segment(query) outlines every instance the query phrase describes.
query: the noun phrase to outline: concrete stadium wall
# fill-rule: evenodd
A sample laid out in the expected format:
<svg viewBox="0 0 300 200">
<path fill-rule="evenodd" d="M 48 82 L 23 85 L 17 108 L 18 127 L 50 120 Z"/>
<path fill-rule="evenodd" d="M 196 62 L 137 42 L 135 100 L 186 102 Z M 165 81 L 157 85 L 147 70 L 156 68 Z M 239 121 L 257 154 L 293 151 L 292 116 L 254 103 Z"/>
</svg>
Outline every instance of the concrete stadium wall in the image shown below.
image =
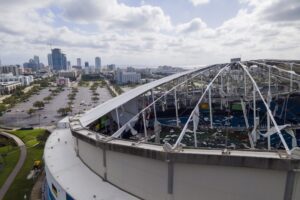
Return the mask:
<svg viewBox="0 0 300 200">
<path fill-rule="evenodd" d="M 184 199 L 188 196 L 190 200 L 206 199 L 215 200 L 241 200 L 239 199 L 247 200 L 260 199 L 264 200 L 268 199 L 277 200 L 282 200 L 284 195 L 286 176 L 286 172 L 282 171 L 245 168 L 219 166 L 205 165 L 183 164 L 176 163 L 174 166 L 174 200 Z"/>
<path fill-rule="evenodd" d="M 269 199 L 276 200 L 295 200 L 300 199 L 300 174 L 292 171 L 287 164 L 287 169 L 282 168 L 281 164 L 274 161 L 265 161 L 269 164 L 264 166 L 264 160 L 249 160 L 249 168 L 245 166 L 230 166 L 222 159 L 227 157 L 216 157 L 203 159 L 188 157 L 179 158 L 182 154 L 174 154 L 169 157 L 165 157 L 163 153 L 157 152 L 157 154 L 146 151 L 142 154 L 137 154 L 138 148 L 127 147 L 123 149 L 119 145 L 118 147 L 110 144 L 103 144 L 89 143 L 78 138 L 79 157 L 88 167 L 105 180 L 125 191 L 142 199 L 157 200 L 177 200 L 186 199 L 193 200 L 204 199 L 217 200 L 221 199 L 228 200 L 250 199 L 263 200 Z M 214 164 L 210 163 L 210 161 L 219 160 L 224 163 Z M 287 189 L 287 184 L 292 184 L 293 189 Z M 248 163 L 246 157 L 242 159 L 242 163 Z M 254 167 L 250 164 L 256 163 Z M 230 159 L 235 158 L 230 156 Z"/>
<path fill-rule="evenodd" d="M 167 175 L 168 175 L 166 163 L 141 157 L 120 153 L 117 152 L 107 151 L 107 180 L 120 188 L 133 194 L 144 199 L 151 199 L 155 200 L 162 199 L 167 199 Z"/>
<path fill-rule="evenodd" d="M 105 175 L 105 168 L 103 162 L 103 150 L 98 147 L 92 145 L 84 141 L 78 139 L 78 150 L 79 156 L 82 160 L 89 168 L 102 177 L 106 176 Z"/>
<path fill-rule="evenodd" d="M 298 170 L 298 173 L 295 173 L 295 185 L 293 189 L 294 192 L 293 199 L 297 200 L 300 199 L 300 174 Z"/>
</svg>

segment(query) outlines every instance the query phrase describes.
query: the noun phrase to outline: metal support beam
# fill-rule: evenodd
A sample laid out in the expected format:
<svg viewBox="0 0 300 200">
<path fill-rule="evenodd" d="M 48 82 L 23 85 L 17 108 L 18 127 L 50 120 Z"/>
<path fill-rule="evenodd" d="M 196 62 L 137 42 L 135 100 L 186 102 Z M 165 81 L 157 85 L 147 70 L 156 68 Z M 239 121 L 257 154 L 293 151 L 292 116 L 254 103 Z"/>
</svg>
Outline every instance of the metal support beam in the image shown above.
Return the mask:
<svg viewBox="0 0 300 200">
<path fill-rule="evenodd" d="M 293 74 L 294 73 L 290 73 L 290 92 L 294 91 L 293 90 Z M 290 71 L 292 72 L 293 70 L 293 63 L 290 63 Z"/>
<path fill-rule="evenodd" d="M 246 98 L 247 94 L 247 78 L 246 80 L 247 76 L 246 78 L 246 73 L 244 70 L 244 98 Z"/>
<path fill-rule="evenodd" d="M 267 98 L 268 107 L 270 110 L 271 98 L 272 100 L 271 91 L 271 68 L 269 67 L 268 85 L 268 100 Z M 270 120 L 270 116 L 268 112 L 267 115 L 267 131 L 269 131 L 271 127 Z M 268 136 L 267 141 L 268 146 L 268 150 L 271 150 L 271 136 Z"/>
<path fill-rule="evenodd" d="M 176 126 L 179 127 L 179 121 L 178 108 L 177 95 L 177 91 L 175 87 L 174 92 L 174 102 L 175 106 L 176 118 Z"/>
<path fill-rule="evenodd" d="M 193 116 L 197 106 L 200 104 L 206 93 L 211 86 L 212 84 L 219 76 L 229 65 L 230 67 L 230 64 L 227 64 L 225 67 L 221 68 L 219 72 L 217 74 L 211 81 L 207 86 L 204 92 L 201 96 L 193 110 L 190 115 L 178 138 L 176 142 L 173 146 L 173 149 L 177 148 L 181 141 L 185 133 L 189 123 L 192 117 Z"/>
<path fill-rule="evenodd" d="M 154 114 L 155 121 L 157 121 L 156 107 L 155 103 L 156 105 L 156 102 L 154 98 L 154 93 L 153 89 L 151 90 L 152 102 L 153 106 Z"/>
<path fill-rule="evenodd" d="M 175 89 L 185 83 L 185 81 L 181 83 L 177 85 L 176 85 L 159 97 L 153 102 L 151 103 L 149 103 L 149 95 L 147 96 L 147 100 L 149 105 L 144 108 L 138 113 L 128 121 L 118 130 L 110 137 L 114 138 L 118 138 L 126 128 L 128 124 L 132 122 L 133 119 L 137 118 L 140 114 L 148 109 L 153 106 L 153 104 L 160 100 L 170 93 Z M 198 76 L 202 74 L 208 70 L 209 70 L 209 68 L 199 72 L 187 80 L 187 81 L 197 77 Z"/>
<path fill-rule="evenodd" d="M 118 108 L 115 109 L 117 121 L 118 129 L 120 129 L 120 123 L 118 111 Z"/>
<path fill-rule="evenodd" d="M 142 112 L 143 123 L 144 131 L 144 135 L 146 142 L 148 138 L 147 130 L 147 126 L 146 123 L 145 114 L 146 113 Z"/>
<path fill-rule="evenodd" d="M 291 152 L 278 126 L 273 116 L 271 111 L 268 107 L 268 106 L 259 89 L 255 81 L 247 69 L 245 65 L 240 62 L 241 63 L 239 63 L 246 72 L 248 76 L 254 85 L 257 90 L 258 93 L 266 108 L 268 113 L 269 113 L 271 120 L 277 132 L 278 136 L 279 136 L 284 147 L 288 155 L 291 155 Z"/>
<path fill-rule="evenodd" d="M 212 108 L 211 93 L 211 88 L 210 86 L 208 91 L 209 97 L 209 103 L 210 117 L 210 127 L 212 130 L 213 126 L 213 119 Z"/>
<path fill-rule="evenodd" d="M 253 126 L 252 135 L 254 143 L 256 144 L 257 140 L 257 134 L 256 127 L 257 129 L 256 114 L 256 89 L 254 85 L 253 86 Z"/>
</svg>

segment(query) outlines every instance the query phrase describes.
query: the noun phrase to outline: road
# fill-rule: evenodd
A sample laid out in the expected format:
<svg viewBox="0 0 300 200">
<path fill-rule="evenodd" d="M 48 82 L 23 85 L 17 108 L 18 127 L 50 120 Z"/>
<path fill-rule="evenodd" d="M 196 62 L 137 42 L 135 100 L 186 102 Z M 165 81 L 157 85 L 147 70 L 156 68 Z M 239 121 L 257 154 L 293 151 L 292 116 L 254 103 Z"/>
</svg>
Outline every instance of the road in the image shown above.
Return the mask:
<svg viewBox="0 0 300 200">
<path fill-rule="evenodd" d="M 113 92 L 113 94 L 114 92 L 117 97 L 119 95 L 117 91 L 115 89 L 107 79 L 105 79 L 105 81 L 108 87 L 110 87 L 110 88 Z"/>
<path fill-rule="evenodd" d="M 4 196 L 10 187 L 15 178 L 22 167 L 25 161 L 27 153 L 27 150 L 25 145 L 22 140 L 14 135 L 8 133 L 2 132 L 0 134 L 13 139 L 19 147 L 21 152 L 20 155 L 19 159 L 15 167 L 3 185 L 0 190 L 0 200 L 2 200 Z"/>
</svg>

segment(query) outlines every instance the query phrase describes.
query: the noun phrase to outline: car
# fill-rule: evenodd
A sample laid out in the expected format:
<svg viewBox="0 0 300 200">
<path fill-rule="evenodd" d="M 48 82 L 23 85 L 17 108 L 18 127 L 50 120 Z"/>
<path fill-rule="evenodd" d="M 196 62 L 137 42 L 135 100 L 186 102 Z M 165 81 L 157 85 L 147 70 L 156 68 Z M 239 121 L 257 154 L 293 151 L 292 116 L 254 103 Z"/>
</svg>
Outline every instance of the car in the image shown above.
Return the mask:
<svg viewBox="0 0 300 200">
<path fill-rule="evenodd" d="M 48 118 L 46 117 L 48 116 L 44 116 L 44 119 Z"/>
<path fill-rule="evenodd" d="M 11 112 L 10 108 L 9 110 L 5 111 L 7 112 Z"/>
</svg>

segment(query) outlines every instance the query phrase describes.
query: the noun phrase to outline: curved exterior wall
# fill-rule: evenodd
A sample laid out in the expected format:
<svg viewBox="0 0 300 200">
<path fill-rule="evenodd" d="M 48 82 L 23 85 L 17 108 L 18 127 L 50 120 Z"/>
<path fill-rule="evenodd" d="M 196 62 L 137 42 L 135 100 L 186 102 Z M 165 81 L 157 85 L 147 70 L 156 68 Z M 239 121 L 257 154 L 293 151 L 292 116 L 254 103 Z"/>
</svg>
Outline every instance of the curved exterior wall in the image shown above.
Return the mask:
<svg viewBox="0 0 300 200">
<path fill-rule="evenodd" d="M 46 176 L 47 187 L 44 189 L 48 190 L 44 192 L 47 194 L 45 195 L 48 200 L 73 200 L 73 198 L 67 193 L 66 188 L 63 188 L 56 180 L 52 175 L 46 166 L 45 168 Z M 55 190 L 56 188 L 56 192 Z"/>
<path fill-rule="evenodd" d="M 196 156 L 192 155 L 186 156 L 179 156 L 175 153 L 167 154 L 163 152 L 153 152 L 146 149 L 138 150 L 136 146 L 123 148 L 122 145 L 109 144 L 96 144 L 93 140 L 88 141 L 79 135 L 78 141 L 79 155 L 82 161 L 99 176 L 110 183 L 131 194 L 143 199 L 155 200 L 160 199 L 172 199 L 176 200 L 185 199 L 193 200 L 204 199 L 216 200 L 223 199 L 227 200 L 240 199 L 246 200 L 259 199 L 265 200 L 300 199 L 300 177 L 298 173 L 294 172 L 292 177 L 288 174 L 293 171 L 293 167 L 299 168 L 299 162 L 293 163 L 281 159 L 269 160 L 266 158 L 228 158 L 228 160 L 215 156 L 205 156 L 200 159 Z M 286 185 L 292 183 L 291 187 Z"/>
</svg>

